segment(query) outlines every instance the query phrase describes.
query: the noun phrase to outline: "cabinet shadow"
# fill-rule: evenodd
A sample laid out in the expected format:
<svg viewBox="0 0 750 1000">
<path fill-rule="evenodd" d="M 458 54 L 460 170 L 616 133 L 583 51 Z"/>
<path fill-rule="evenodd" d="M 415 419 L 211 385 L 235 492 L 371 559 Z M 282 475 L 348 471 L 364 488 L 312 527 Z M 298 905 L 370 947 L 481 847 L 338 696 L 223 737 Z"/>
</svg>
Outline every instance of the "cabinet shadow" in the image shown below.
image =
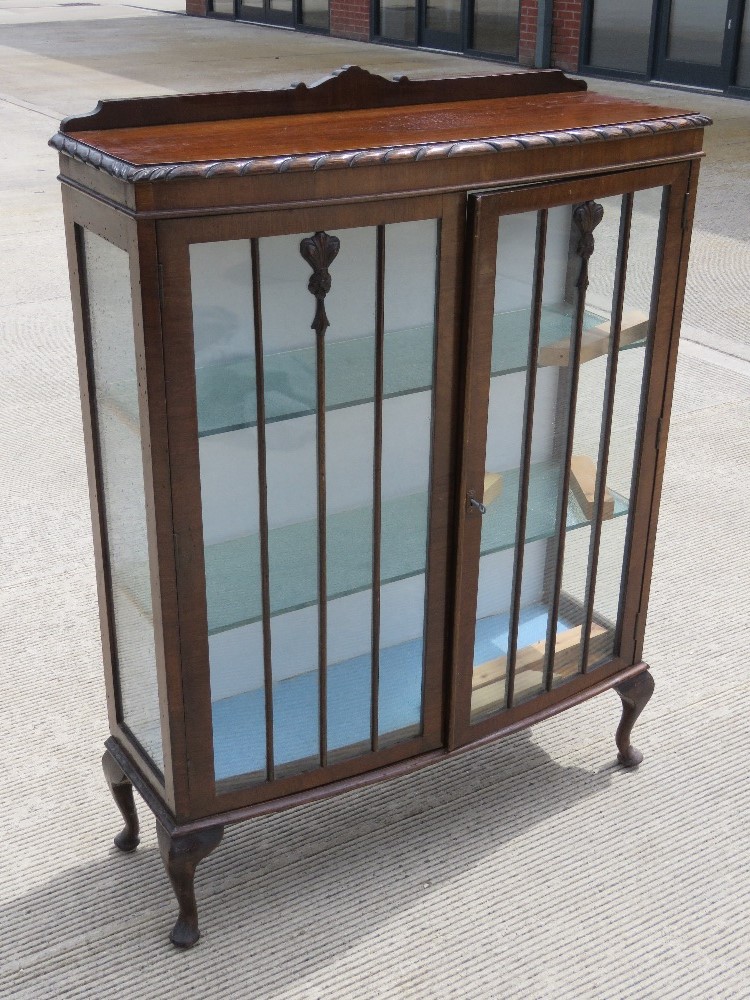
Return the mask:
<svg viewBox="0 0 750 1000">
<path fill-rule="evenodd" d="M 471 896 L 471 874 L 493 854 L 547 820 L 607 788 L 614 768 L 592 772 L 553 761 L 526 731 L 411 775 L 322 802 L 228 827 L 222 844 L 198 869 L 196 884 L 202 940 L 190 953 L 175 952 L 167 937 L 178 911 L 156 848 L 152 814 L 137 799 L 145 840 L 134 855 L 92 844 L 97 860 L 65 872 L 5 906 L 2 947 L 19 993 L 26 987 L 25 975 L 39 995 L 59 995 L 105 968 L 107 981 L 127 983 L 130 996 L 157 995 L 161 975 L 166 989 L 225 968 L 223 974 L 257 984 L 257 996 L 269 996 L 304 981 L 317 971 L 333 965 L 357 943 L 388 931 L 387 924 L 421 903 L 446 882 L 455 882 L 455 892 Z M 497 893 L 527 892 L 527 870 L 521 862 L 516 873 L 504 870 Z M 111 801 L 102 793 L 101 809 L 109 814 L 111 835 L 122 825 Z M 546 849 L 541 835 L 538 851 Z"/>
</svg>

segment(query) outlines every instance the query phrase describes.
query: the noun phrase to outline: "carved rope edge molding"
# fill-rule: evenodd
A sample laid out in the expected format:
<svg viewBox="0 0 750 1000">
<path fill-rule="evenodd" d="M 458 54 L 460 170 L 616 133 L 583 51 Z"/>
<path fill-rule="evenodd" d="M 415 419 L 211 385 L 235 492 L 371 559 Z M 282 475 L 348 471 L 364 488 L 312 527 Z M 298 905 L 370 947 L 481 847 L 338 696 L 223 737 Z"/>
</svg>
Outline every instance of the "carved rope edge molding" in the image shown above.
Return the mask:
<svg viewBox="0 0 750 1000">
<path fill-rule="evenodd" d="M 136 166 L 105 153 L 60 132 L 50 138 L 49 145 L 72 158 L 128 182 L 150 182 L 196 178 L 228 177 L 379 165 L 383 163 L 405 163 L 462 156 L 482 155 L 516 150 L 570 145 L 701 128 L 712 124 L 712 120 L 705 115 L 693 114 L 645 121 L 477 140 L 468 140 L 328 153 L 298 154 L 288 156 Z"/>
</svg>

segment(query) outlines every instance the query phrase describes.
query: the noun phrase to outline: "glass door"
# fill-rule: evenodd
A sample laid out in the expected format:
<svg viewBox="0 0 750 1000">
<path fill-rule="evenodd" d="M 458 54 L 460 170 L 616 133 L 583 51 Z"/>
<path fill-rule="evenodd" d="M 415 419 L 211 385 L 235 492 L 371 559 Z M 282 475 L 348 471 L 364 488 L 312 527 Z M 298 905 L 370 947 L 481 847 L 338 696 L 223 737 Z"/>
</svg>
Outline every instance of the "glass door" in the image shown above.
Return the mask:
<svg viewBox="0 0 750 1000">
<path fill-rule="evenodd" d="M 643 421 L 657 336 L 659 357 L 665 356 L 671 330 L 668 293 L 661 298 L 661 265 L 668 239 L 679 254 L 679 213 L 667 211 L 685 189 L 683 168 L 662 168 L 633 175 L 506 194 L 477 195 L 473 200 L 476 247 L 471 273 L 465 451 L 460 500 L 458 598 L 455 657 L 459 674 L 453 741 L 463 742 L 563 697 L 571 686 L 585 687 L 587 674 L 617 659 L 627 613 L 626 593 L 638 573 L 630 574 L 630 542 L 637 491 L 654 471 L 655 449 L 643 464 Z"/>
<path fill-rule="evenodd" d="M 741 17 L 741 0 L 667 0 L 661 6 L 659 40 L 656 62 L 656 77 L 664 81 L 723 90 L 730 86 Z"/>
<path fill-rule="evenodd" d="M 454 51 L 459 51 L 462 47 L 462 0 L 421 0 L 421 19 L 420 44 L 426 47 Z"/>
<path fill-rule="evenodd" d="M 190 539 L 179 543 L 178 590 L 186 637 L 181 656 L 188 728 L 194 735 L 190 764 L 208 809 L 266 799 L 369 770 L 441 745 L 447 539 L 451 466 L 458 225 L 461 198 L 447 220 L 443 197 L 341 209 L 232 217 L 164 224 L 164 268 L 190 295 L 170 302 L 166 323 L 167 380 L 183 415 L 172 428 L 182 488 L 174 495 L 175 534 Z"/>
<path fill-rule="evenodd" d="M 240 0 L 237 16 L 241 19 L 284 26 L 294 26 L 294 0 Z"/>
<path fill-rule="evenodd" d="M 329 0 L 238 0 L 237 18 L 254 22 L 286 26 L 294 26 L 328 32 L 330 25 Z M 221 6 L 217 7 L 217 0 L 214 0 L 214 9 L 217 13 L 232 12 L 235 0 L 221 0 Z"/>
</svg>

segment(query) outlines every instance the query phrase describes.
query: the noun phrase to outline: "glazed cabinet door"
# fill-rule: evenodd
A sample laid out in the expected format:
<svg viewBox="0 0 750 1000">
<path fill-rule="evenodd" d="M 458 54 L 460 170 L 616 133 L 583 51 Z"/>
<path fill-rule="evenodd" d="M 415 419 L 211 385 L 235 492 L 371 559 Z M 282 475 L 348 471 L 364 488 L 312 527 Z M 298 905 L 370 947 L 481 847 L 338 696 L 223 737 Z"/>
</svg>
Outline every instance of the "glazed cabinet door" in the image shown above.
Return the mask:
<svg viewBox="0 0 750 1000">
<path fill-rule="evenodd" d="M 165 350 L 183 677 L 193 810 L 210 812 L 305 789 L 436 748 L 442 741 L 442 692 L 451 430 L 454 420 L 454 374 L 460 199 L 433 198 L 376 206 L 249 215 L 163 224 L 159 237 L 165 289 Z"/>
<path fill-rule="evenodd" d="M 644 540 L 648 533 L 658 453 L 657 431 L 670 367 L 676 280 L 689 167 L 679 165 L 505 193 L 477 195 L 471 199 L 472 252 L 468 310 L 467 376 L 461 492 L 459 499 L 459 552 L 455 646 L 456 677 L 452 742 L 464 743 L 550 706 L 631 662 L 641 624 L 638 618 L 644 575 Z"/>
</svg>

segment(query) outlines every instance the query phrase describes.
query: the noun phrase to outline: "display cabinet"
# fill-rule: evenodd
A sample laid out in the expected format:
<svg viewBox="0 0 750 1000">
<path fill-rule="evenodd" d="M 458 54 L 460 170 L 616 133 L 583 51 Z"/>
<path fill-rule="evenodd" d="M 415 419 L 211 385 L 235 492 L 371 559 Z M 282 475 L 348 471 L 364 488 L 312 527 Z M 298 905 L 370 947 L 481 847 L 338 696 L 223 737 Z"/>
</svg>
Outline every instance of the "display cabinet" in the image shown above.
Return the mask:
<svg viewBox="0 0 750 1000">
<path fill-rule="evenodd" d="M 640 762 L 629 735 L 654 686 L 641 653 L 702 131 L 707 118 L 587 93 L 585 85 L 556 71 L 437 81 L 389 81 L 349 67 L 314 87 L 104 102 L 89 116 L 66 120 L 52 142 L 60 157 L 87 448 L 110 728 L 103 768 L 126 825 L 114 842 L 125 852 L 139 844 L 133 785 L 155 814 L 160 849 L 180 906 L 171 941 L 186 948 L 199 938 L 193 880 L 197 863 L 220 842 L 224 825 L 410 771 L 518 729 L 614 687 L 624 706 L 615 740 L 621 765 Z"/>
</svg>

